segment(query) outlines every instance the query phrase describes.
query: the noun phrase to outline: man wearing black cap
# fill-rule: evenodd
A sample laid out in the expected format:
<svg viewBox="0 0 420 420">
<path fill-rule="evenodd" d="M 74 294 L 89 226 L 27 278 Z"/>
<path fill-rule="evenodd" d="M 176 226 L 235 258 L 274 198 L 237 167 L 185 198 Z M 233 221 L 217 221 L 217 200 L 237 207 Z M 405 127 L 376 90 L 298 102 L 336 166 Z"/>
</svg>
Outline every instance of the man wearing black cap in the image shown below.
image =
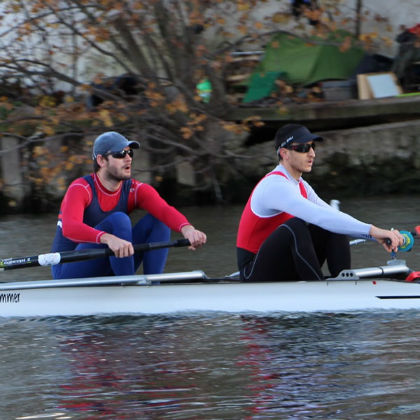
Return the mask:
<svg viewBox="0 0 420 420">
<path fill-rule="evenodd" d="M 314 162 L 316 144 L 324 139 L 312 133 L 304 126 L 297 124 L 288 124 L 278 130 L 275 137 L 275 149 L 280 162 L 275 169 L 262 178 L 252 192 L 242 214 L 237 235 L 237 253 L 238 265 L 242 281 L 316 280 L 324 278 L 321 268 L 326 260 L 331 276 L 336 276 L 341 270 L 350 268 L 350 250 L 347 235 L 364 238 L 373 238 L 382 244 L 387 251 L 397 250 L 404 240 L 401 234 L 396 230 L 384 230 L 358 220 L 332 207 L 321 199 L 303 178 L 301 174 L 310 172 Z"/>
<path fill-rule="evenodd" d="M 134 274 L 142 262 L 144 274 L 162 273 L 165 266 L 168 250 L 160 249 L 134 255 L 133 244 L 151 242 L 169 241 L 171 229 L 180 233 L 191 242 L 191 250 L 206 243 L 206 235 L 193 227 L 186 217 L 165 201 L 152 186 L 131 178 L 131 168 L 134 150 L 141 146 L 137 141 L 130 141 L 117 132 L 105 132 L 96 138 L 93 148 L 94 173 L 77 179 L 71 183 L 62 201 L 56 233 L 52 248 L 52 252 L 108 246 L 114 252 L 115 256 L 107 258 L 54 265 L 51 270 L 55 279 Z M 133 226 L 128 214 L 136 208 L 144 209 L 148 213 Z"/>
</svg>

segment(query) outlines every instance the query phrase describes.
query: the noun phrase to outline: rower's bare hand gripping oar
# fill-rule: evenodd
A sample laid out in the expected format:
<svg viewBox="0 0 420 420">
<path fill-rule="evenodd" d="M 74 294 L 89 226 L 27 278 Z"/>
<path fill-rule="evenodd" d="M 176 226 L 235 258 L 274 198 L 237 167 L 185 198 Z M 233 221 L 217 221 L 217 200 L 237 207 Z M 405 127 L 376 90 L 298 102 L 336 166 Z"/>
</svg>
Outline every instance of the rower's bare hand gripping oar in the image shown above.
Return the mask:
<svg viewBox="0 0 420 420">
<path fill-rule="evenodd" d="M 397 252 L 398 247 L 402 246 L 404 242 L 404 238 L 398 230 L 390 229 L 391 230 L 379 228 L 373 225 L 372 224 L 369 233 L 376 241 L 383 245 L 383 246 L 387 252 Z"/>
<path fill-rule="evenodd" d="M 416 227 L 414 232 L 404 231 L 399 231 L 403 238 L 403 244 L 398 246 L 398 251 L 406 252 L 411 251 L 414 245 L 414 238 L 417 234 L 417 229 L 420 227 Z M 385 241 L 388 246 L 392 245 L 391 244 L 391 240 L 390 239 L 386 239 Z"/>
<path fill-rule="evenodd" d="M 78 250 L 57 252 L 17 258 L 11 258 L 0 260 L 0 271 L 21 268 L 25 268 L 35 266 L 50 266 L 62 263 L 78 261 L 89 259 L 101 258 L 113 255 L 113 251 L 109 248 L 93 248 L 91 249 L 84 249 Z M 173 240 L 175 241 L 138 244 L 133 245 L 135 252 L 140 252 L 153 250 L 163 248 L 175 247 L 190 246 L 190 241 L 186 239 Z"/>
<path fill-rule="evenodd" d="M 403 230 L 399 231 L 394 231 L 391 229 L 395 235 L 396 232 L 398 232 L 398 235 L 401 235 L 403 239 L 401 244 L 398 247 L 398 251 L 408 252 L 413 248 L 414 242 L 414 236 L 420 235 L 420 226 L 416 226 L 413 232 Z M 392 244 L 392 240 L 388 237 L 375 237 L 370 240 L 372 240 L 376 240 L 383 244 L 385 248 L 386 248 L 388 252 Z M 350 245 L 355 245 L 369 241 L 369 240 L 365 239 L 355 239 L 350 241 Z"/>
</svg>

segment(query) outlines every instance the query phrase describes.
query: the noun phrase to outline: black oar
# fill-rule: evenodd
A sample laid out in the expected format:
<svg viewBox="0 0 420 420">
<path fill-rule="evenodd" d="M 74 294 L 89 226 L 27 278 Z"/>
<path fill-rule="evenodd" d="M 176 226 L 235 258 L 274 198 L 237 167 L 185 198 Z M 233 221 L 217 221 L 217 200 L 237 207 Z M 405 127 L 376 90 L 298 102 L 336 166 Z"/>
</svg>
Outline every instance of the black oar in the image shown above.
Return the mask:
<svg viewBox="0 0 420 420">
<path fill-rule="evenodd" d="M 50 266 L 62 263 L 78 261 L 89 259 L 101 258 L 113 255 L 113 251 L 108 248 L 93 248 L 91 249 L 87 249 L 41 254 L 34 256 L 15 258 L 11 258 L 0 260 L 0 271 L 37 266 Z M 133 245 L 135 253 L 163 248 L 189 246 L 190 244 L 188 239 L 173 240 L 175 241 L 138 244 Z"/>
</svg>

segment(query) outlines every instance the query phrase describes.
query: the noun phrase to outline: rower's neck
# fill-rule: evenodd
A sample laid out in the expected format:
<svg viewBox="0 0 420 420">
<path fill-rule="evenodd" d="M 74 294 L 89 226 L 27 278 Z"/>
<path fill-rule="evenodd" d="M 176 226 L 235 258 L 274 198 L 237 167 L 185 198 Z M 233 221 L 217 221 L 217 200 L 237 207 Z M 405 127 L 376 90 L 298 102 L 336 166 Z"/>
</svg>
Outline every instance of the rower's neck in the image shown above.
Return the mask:
<svg viewBox="0 0 420 420">
<path fill-rule="evenodd" d="M 280 163 L 295 180 L 299 181 L 302 175 L 302 172 L 297 170 L 290 165 L 286 162 L 284 161 L 280 161 Z"/>
<path fill-rule="evenodd" d="M 107 190 L 111 192 L 113 192 L 117 191 L 120 187 L 122 182 L 121 180 L 117 180 L 113 178 L 105 176 L 107 175 L 100 170 L 96 173 L 96 174 L 101 185 Z"/>
</svg>

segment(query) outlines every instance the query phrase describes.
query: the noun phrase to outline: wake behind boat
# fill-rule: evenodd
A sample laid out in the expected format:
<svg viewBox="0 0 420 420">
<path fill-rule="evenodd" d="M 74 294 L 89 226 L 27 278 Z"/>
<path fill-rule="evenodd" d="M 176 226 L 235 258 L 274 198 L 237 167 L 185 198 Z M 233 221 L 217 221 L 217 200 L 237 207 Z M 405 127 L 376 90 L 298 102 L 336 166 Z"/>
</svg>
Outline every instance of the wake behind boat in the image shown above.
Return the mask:
<svg viewBox="0 0 420 420">
<path fill-rule="evenodd" d="M 133 314 L 138 315 L 209 312 L 250 313 L 294 312 L 340 312 L 374 310 L 397 310 L 420 309 L 420 284 L 415 281 L 420 274 L 409 269 L 403 260 L 391 260 L 388 265 L 351 270 L 345 270 L 336 278 L 319 281 L 302 281 L 259 283 L 243 283 L 228 277 L 221 279 L 209 279 L 203 271 L 149 275 L 56 280 L 11 282 L 0 284 L 0 316 L 5 317 L 99 315 Z M 400 280 L 408 277 L 410 281 Z"/>
</svg>

